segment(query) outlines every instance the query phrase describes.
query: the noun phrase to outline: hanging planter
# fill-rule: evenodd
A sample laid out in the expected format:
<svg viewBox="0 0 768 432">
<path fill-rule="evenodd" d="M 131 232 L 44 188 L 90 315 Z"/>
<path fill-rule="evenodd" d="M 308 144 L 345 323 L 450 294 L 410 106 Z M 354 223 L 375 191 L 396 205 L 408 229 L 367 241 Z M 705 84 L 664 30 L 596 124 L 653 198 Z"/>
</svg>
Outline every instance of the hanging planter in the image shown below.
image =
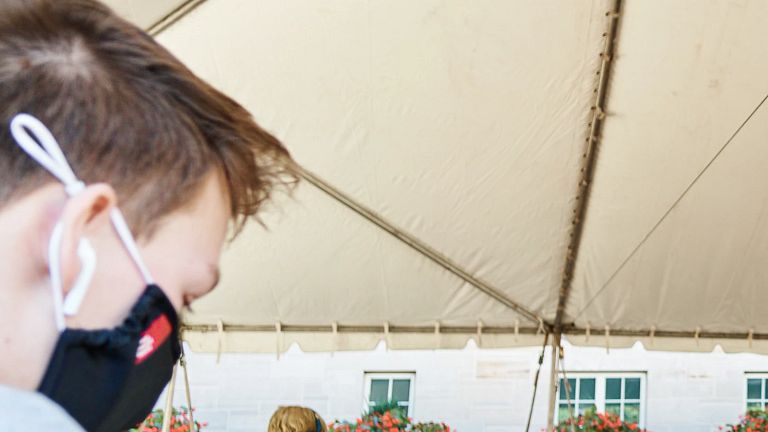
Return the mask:
<svg viewBox="0 0 768 432">
<path fill-rule="evenodd" d="M 764 432 L 768 431 L 768 411 L 757 409 L 759 410 L 751 410 L 743 416 L 740 416 L 740 422 L 736 424 L 728 424 L 724 426 L 720 426 L 718 430 L 729 432 Z"/>
<path fill-rule="evenodd" d="M 190 411 L 184 406 L 172 409 L 172 416 L 170 426 L 170 432 L 195 432 L 203 429 L 207 427 L 207 423 L 202 423 L 195 421 L 195 430 L 191 430 L 189 418 Z M 164 418 L 164 410 L 157 409 L 150 413 L 142 423 L 135 428 L 129 430 L 129 432 L 161 432 Z"/>
<path fill-rule="evenodd" d="M 568 419 L 560 423 L 555 430 L 558 432 L 569 432 L 573 431 L 586 432 L 649 432 L 641 428 L 635 423 L 630 423 L 622 421 L 619 416 L 614 414 L 596 413 L 590 410 L 586 410 L 588 411 L 574 419 Z"/>
<path fill-rule="evenodd" d="M 412 419 L 408 417 L 405 411 L 394 403 L 390 403 L 372 408 L 370 412 L 359 418 L 355 422 L 341 421 L 335 421 L 329 424 L 329 432 L 438 432 L 450 432 L 453 430 L 449 426 L 444 423 L 436 423 L 432 422 L 422 423 L 414 423 Z"/>
</svg>

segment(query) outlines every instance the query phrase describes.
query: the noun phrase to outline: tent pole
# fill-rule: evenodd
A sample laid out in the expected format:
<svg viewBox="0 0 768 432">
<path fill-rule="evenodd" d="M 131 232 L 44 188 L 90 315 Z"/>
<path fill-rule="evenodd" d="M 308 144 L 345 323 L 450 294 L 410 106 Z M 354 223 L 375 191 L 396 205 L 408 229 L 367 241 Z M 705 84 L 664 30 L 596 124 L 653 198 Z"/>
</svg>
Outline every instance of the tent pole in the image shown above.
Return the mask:
<svg viewBox="0 0 768 432">
<path fill-rule="evenodd" d="M 553 334 L 552 342 L 551 359 L 550 384 L 549 401 L 547 424 L 547 432 L 554 431 L 554 420 L 556 408 L 558 381 L 557 371 L 558 349 L 559 349 L 561 334 Z"/>
<path fill-rule="evenodd" d="M 559 347 L 559 369 L 562 374 L 563 390 L 564 388 L 567 400 L 568 417 L 570 421 L 569 426 L 570 432 L 575 432 L 574 411 L 572 400 L 572 390 L 568 379 L 564 361 L 564 350 L 561 343 Z"/>
</svg>

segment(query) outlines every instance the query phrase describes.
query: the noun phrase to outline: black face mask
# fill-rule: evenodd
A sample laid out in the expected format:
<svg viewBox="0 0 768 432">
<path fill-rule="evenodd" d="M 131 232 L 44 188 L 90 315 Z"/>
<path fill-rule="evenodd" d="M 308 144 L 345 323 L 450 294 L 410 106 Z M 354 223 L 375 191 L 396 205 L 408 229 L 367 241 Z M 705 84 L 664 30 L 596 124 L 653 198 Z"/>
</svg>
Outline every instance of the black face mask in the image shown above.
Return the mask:
<svg viewBox="0 0 768 432">
<path fill-rule="evenodd" d="M 112 330 L 88 330 L 66 329 L 60 336 L 44 377 L 38 390 L 60 405 L 87 430 L 109 432 L 122 431 L 134 427 L 148 415 L 172 374 L 172 369 L 180 354 L 177 316 L 174 308 L 159 287 L 150 284 L 146 289 L 122 325 Z"/>
<path fill-rule="evenodd" d="M 96 255 L 87 240 L 81 239 L 77 250 L 81 263 L 81 271 L 65 299 L 63 292 L 60 261 L 63 228 L 59 224 L 54 228 L 49 245 L 49 269 L 53 299 L 55 322 L 60 334 L 48 366 L 38 390 L 59 404 L 88 431 L 111 432 L 126 430 L 139 424 L 150 411 L 172 374 L 173 367 L 180 355 L 179 324 L 175 309 L 163 291 L 155 284 L 141 258 L 135 241 L 121 213 L 113 208 L 109 216 L 114 228 L 147 286 L 122 324 L 114 329 L 88 330 L 66 328 L 65 315 L 77 315 L 80 304 L 85 296 L 96 264 Z M 85 187 L 75 176 L 50 131 L 38 120 L 30 115 L 18 114 L 11 122 L 11 133 L 21 148 L 62 182 L 68 195 L 73 197 Z"/>
</svg>

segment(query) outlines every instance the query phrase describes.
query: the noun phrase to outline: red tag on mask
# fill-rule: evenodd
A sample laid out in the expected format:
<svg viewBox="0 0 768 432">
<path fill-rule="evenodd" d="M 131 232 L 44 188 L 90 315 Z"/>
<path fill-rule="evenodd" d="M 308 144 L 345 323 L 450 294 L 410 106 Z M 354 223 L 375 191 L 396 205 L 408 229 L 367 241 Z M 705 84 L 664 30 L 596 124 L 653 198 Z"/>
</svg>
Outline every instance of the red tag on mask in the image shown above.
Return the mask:
<svg viewBox="0 0 768 432">
<path fill-rule="evenodd" d="M 142 334 L 137 351 L 136 356 L 135 364 L 139 364 L 148 358 L 155 350 L 161 346 L 171 333 L 172 327 L 167 317 L 163 314 L 154 320 L 146 330 Z"/>
</svg>

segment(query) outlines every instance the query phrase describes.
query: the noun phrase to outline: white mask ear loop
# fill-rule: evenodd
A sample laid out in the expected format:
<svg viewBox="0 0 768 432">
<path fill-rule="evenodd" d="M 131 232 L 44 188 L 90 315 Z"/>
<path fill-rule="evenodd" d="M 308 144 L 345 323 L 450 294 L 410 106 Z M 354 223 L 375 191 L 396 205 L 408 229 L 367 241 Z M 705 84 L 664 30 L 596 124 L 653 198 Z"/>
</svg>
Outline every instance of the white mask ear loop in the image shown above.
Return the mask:
<svg viewBox="0 0 768 432">
<path fill-rule="evenodd" d="M 144 281 L 148 285 L 154 285 L 155 283 L 139 252 L 138 247 L 130 230 L 121 212 L 117 208 L 113 208 L 110 212 L 110 219 L 114 228 L 135 264 Z"/>
<path fill-rule="evenodd" d="M 49 264 L 49 270 L 52 293 L 54 304 L 54 315 L 56 326 L 60 332 L 64 330 L 66 326 L 63 309 L 63 293 L 60 269 L 59 259 L 61 247 L 62 233 L 62 226 L 59 222 L 54 228 L 49 244 L 48 258 Z"/>
<path fill-rule="evenodd" d="M 85 239 L 81 239 L 79 243 L 77 252 L 81 265 L 80 273 L 66 297 L 63 304 L 63 313 L 68 316 L 73 316 L 77 314 L 89 287 L 95 272 L 96 264 L 96 254 L 89 241 Z M 60 251 L 60 247 L 56 250 Z"/>
<path fill-rule="evenodd" d="M 85 186 L 75 175 L 52 134 L 42 122 L 30 115 L 21 113 L 15 116 L 11 121 L 10 127 L 12 135 L 21 148 L 64 184 L 66 193 L 71 197 L 83 190 Z M 75 315 L 86 293 L 95 269 L 95 252 L 87 240 L 81 239 L 78 245 L 78 256 L 82 262 L 81 271 L 70 293 L 65 301 L 63 297 L 60 262 L 62 229 L 59 223 L 53 231 L 49 247 L 49 269 L 54 300 L 54 310 L 57 327 L 61 332 L 65 328 L 64 314 Z M 153 280 L 138 252 L 138 248 L 122 215 L 117 208 L 113 208 L 110 213 L 110 218 L 115 229 L 146 283 L 153 284 Z"/>
<path fill-rule="evenodd" d="M 81 264 L 80 272 L 68 295 L 64 299 L 62 286 L 60 261 L 61 247 L 63 232 L 61 223 L 57 223 L 53 230 L 49 244 L 49 271 L 54 302 L 54 312 L 57 328 L 61 331 L 65 328 L 64 315 L 76 315 L 89 287 L 95 270 L 96 256 L 92 247 L 87 240 L 81 239 L 78 245 L 78 254 Z"/>
</svg>

